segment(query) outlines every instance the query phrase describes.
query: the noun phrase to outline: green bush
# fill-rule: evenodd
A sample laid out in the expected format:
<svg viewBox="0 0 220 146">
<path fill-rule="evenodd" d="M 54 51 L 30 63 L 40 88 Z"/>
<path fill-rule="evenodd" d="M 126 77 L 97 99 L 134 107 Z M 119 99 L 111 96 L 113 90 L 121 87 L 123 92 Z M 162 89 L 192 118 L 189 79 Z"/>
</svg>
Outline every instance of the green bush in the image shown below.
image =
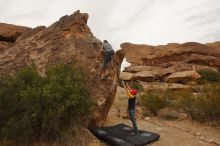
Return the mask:
<svg viewBox="0 0 220 146">
<path fill-rule="evenodd" d="M 141 96 L 141 103 L 144 107 L 148 108 L 151 112 L 152 113 L 155 115 L 157 115 L 157 112 L 162 108 L 165 106 L 165 99 L 161 93 L 163 92 L 162 90 L 162 92 L 158 90 L 159 91 L 151 90 L 147 92 L 142 95 Z"/>
<path fill-rule="evenodd" d="M 131 89 L 132 88 L 138 90 L 138 92 L 143 92 L 144 88 L 143 87 L 139 81 L 134 81 L 130 82 Z"/>
<path fill-rule="evenodd" d="M 212 70 L 204 70 L 202 71 L 198 71 L 198 72 L 202 77 L 196 81 L 200 84 L 203 84 L 209 82 L 219 82 L 220 80 L 220 72 Z"/>
<path fill-rule="evenodd" d="M 38 141 L 61 140 L 66 132 L 74 132 L 74 128 L 81 123 L 85 116 L 88 117 L 89 109 L 91 108 L 92 104 L 89 93 L 86 86 L 86 76 L 82 69 L 75 66 L 58 65 L 53 67 L 48 68 L 45 75 L 42 76 L 36 71 L 36 67 L 30 66 L 23 68 L 13 75 L 3 76 L 0 77 L 0 137 L 2 141 L 6 141 L 20 143 L 26 143 L 34 141 Z"/>
</svg>

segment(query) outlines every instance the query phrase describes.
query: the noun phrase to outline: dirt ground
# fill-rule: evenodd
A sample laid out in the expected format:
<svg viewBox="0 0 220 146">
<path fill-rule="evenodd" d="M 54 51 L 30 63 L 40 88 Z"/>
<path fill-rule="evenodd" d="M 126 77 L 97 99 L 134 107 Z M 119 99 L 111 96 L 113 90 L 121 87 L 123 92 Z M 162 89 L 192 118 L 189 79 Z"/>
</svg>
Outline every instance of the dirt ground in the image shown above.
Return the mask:
<svg viewBox="0 0 220 146">
<path fill-rule="evenodd" d="M 158 141 L 148 145 L 153 146 L 216 146 L 220 145 L 220 131 L 219 127 L 213 127 L 209 126 L 206 124 L 201 124 L 192 120 L 188 117 L 184 117 L 180 114 L 181 115 L 174 115 L 178 117 L 173 119 L 168 120 L 168 119 L 163 117 L 166 113 L 166 112 L 156 117 L 144 117 L 139 115 L 141 115 L 140 111 L 137 111 L 137 121 L 139 129 L 154 132 L 160 134 L 161 137 L 159 141 Z M 106 125 L 107 126 L 113 125 L 121 123 L 127 124 L 131 126 L 131 121 L 128 119 L 124 119 L 122 115 L 126 113 L 127 104 L 127 100 L 125 95 L 123 89 L 119 87 L 115 101 L 109 113 Z M 172 114 L 172 111 L 167 111 L 167 114 Z M 104 143 L 102 143 L 102 145 L 107 145 Z"/>
</svg>

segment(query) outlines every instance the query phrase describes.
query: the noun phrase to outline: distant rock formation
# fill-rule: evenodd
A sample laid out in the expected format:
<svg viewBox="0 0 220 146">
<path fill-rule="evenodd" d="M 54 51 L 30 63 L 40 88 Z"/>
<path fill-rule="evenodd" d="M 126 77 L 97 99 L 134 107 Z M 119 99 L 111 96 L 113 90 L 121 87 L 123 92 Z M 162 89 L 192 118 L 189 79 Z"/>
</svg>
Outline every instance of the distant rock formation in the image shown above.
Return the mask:
<svg viewBox="0 0 220 146">
<path fill-rule="evenodd" d="M 0 59 L 0 74 L 11 73 L 15 72 L 16 70 L 32 63 L 36 64 L 37 68 L 39 72 L 44 73 L 45 67 L 49 65 L 53 65 L 61 63 L 68 64 L 75 63 L 80 66 L 86 70 L 89 77 L 88 83 L 88 87 L 92 98 L 95 103 L 94 111 L 91 111 L 92 115 L 93 115 L 91 123 L 97 125 L 102 125 L 107 117 L 108 112 L 114 100 L 116 92 L 118 78 L 120 70 L 120 66 L 124 56 L 121 52 L 117 52 L 113 59 L 113 63 L 109 66 L 109 78 L 102 80 L 99 78 L 97 71 L 100 66 L 102 59 L 97 65 L 96 59 L 102 44 L 100 40 L 95 37 L 90 30 L 87 24 L 88 17 L 89 17 L 87 13 L 80 13 L 80 11 L 76 11 L 76 12 L 69 16 L 64 16 L 58 21 L 47 27 L 42 26 L 32 29 L 24 27 L 13 27 L 16 29 L 5 29 L 4 33 L 0 32 L 0 36 L 4 37 L 6 41 L 9 40 L 13 42 L 10 46 L 6 49 L 1 50 Z M 0 28 L 2 27 L 0 24 Z"/>
<path fill-rule="evenodd" d="M 24 32 L 30 30 L 30 28 L 21 26 L 18 26 L 10 24 L 0 23 L 0 52 L 2 52 L 7 49 L 13 46 L 17 38 Z"/>
<path fill-rule="evenodd" d="M 190 42 L 182 44 L 173 43 L 165 45 L 154 46 L 133 44 L 129 43 L 125 43 L 121 44 L 122 51 L 124 52 L 126 59 L 132 65 L 125 68 L 124 72 L 133 73 L 132 79 L 136 80 L 140 80 L 149 82 L 156 81 L 166 81 L 171 82 L 171 79 L 174 75 L 176 80 L 172 79 L 172 82 L 184 82 L 189 81 L 194 78 L 200 78 L 195 72 L 201 70 L 211 70 L 218 71 L 220 68 L 220 42 L 206 44 L 202 44 L 193 42 Z M 194 72 L 184 72 L 187 71 L 191 71 L 194 70 Z"/>
</svg>

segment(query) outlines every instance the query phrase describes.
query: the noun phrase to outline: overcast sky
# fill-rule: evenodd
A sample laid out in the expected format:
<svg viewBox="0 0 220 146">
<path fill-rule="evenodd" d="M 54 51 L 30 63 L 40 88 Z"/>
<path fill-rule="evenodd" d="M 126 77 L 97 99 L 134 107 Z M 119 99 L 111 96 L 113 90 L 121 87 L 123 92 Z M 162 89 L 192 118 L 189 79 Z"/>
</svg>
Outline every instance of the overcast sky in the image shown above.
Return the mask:
<svg viewBox="0 0 220 146">
<path fill-rule="evenodd" d="M 146 44 L 152 45 L 165 44 L 172 42 L 182 43 L 189 41 L 194 41 L 204 43 L 209 42 L 220 41 L 220 0 L 0 0 L 0 22 L 10 23 L 32 27 L 35 27 L 40 25 L 44 25 L 48 26 L 64 15 L 71 14 L 78 9 L 82 12 L 87 12 L 90 16 L 88 23 L 95 36 L 101 40 L 105 39 L 109 40 L 117 51 L 120 44 L 124 42 L 128 42 Z"/>
</svg>

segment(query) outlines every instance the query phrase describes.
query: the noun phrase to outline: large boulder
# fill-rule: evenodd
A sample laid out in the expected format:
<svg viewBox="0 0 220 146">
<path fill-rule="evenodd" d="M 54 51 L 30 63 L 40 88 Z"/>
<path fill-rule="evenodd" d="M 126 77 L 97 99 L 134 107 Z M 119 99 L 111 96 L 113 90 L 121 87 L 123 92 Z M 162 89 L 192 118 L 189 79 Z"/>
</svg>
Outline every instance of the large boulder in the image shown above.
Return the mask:
<svg viewBox="0 0 220 146">
<path fill-rule="evenodd" d="M 192 70 L 190 71 L 177 72 L 172 74 L 166 78 L 166 81 L 172 83 L 186 83 L 190 81 L 192 81 L 196 79 L 201 78 L 201 75 L 196 72 L 197 71 Z"/>
<path fill-rule="evenodd" d="M 121 72 L 119 78 L 122 80 L 127 80 L 128 81 L 133 79 L 133 74 L 131 73 L 125 72 Z"/>
<path fill-rule="evenodd" d="M 159 91 L 162 90 L 179 90 L 191 88 L 190 86 L 177 83 L 171 83 L 155 82 L 148 83 L 144 82 L 140 82 L 140 83 L 143 87 L 144 91 L 155 90 Z"/>
<path fill-rule="evenodd" d="M 160 70 L 163 68 L 161 67 L 151 66 L 137 65 L 130 65 L 132 66 L 125 67 L 124 70 L 125 72 L 129 72 L 134 73 L 144 71 L 151 71 Z"/>
<path fill-rule="evenodd" d="M 99 63 L 96 63 L 97 56 L 101 47 L 101 43 L 92 33 L 87 25 L 88 17 L 88 13 L 80 13 L 80 11 L 77 11 L 71 15 L 60 18 L 60 20 L 54 23 L 50 26 L 46 28 L 44 27 L 38 27 L 27 31 L 20 36 L 13 46 L 1 52 L 0 57 L 0 74 L 14 73 L 18 69 L 30 64 L 35 63 L 39 72 L 43 74 L 45 71 L 45 67 L 51 65 L 55 65 L 61 63 L 68 64 L 75 63 L 80 66 L 86 70 L 88 77 L 88 86 L 92 99 L 95 103 L 93 111 L 91 111 L 92 115 L 92 119 L 91 124 L 102 125 L 107 117 L 108 112 L 114 100 L 116 92 L 117 85 L 117 81 L 119 76 L 120 68 L 121 63 L 124 57 L 123 52 L 118 51 L 114 57 L 112 63 L 109 67 L 109 77 L 105 79 L 100 79 L 98 71 L 102 60 L 99 60 Z"/>
<path fill-rule="evenodd" d="M 138 79 L 137 78 L 140 80 L 144 80 L 143 81 L 147 78 L 144 77 L 150 78 L 148 77 L 152 78 L 149 80 L 148 78 L 147 81 L 152 81 L 159 80 L 163 81 L 167 76 L 175 72 L 173 66 L 166 68 L 159 67 L 155 66 L 150 66 L 134 65 L 130 65 L 132 66 L 125 67 L 124 72 L 130 73 L 134 73 L 134 79 Z"/>
<path fill-rule="evenodd" d="M 150 82 L 158 80 L 160 76 L 158 72 L 156 71 L 143 71 L 135 73 L 133 77 L 135 80 L 139 80 L 143 81 Z"/>
</svg>

